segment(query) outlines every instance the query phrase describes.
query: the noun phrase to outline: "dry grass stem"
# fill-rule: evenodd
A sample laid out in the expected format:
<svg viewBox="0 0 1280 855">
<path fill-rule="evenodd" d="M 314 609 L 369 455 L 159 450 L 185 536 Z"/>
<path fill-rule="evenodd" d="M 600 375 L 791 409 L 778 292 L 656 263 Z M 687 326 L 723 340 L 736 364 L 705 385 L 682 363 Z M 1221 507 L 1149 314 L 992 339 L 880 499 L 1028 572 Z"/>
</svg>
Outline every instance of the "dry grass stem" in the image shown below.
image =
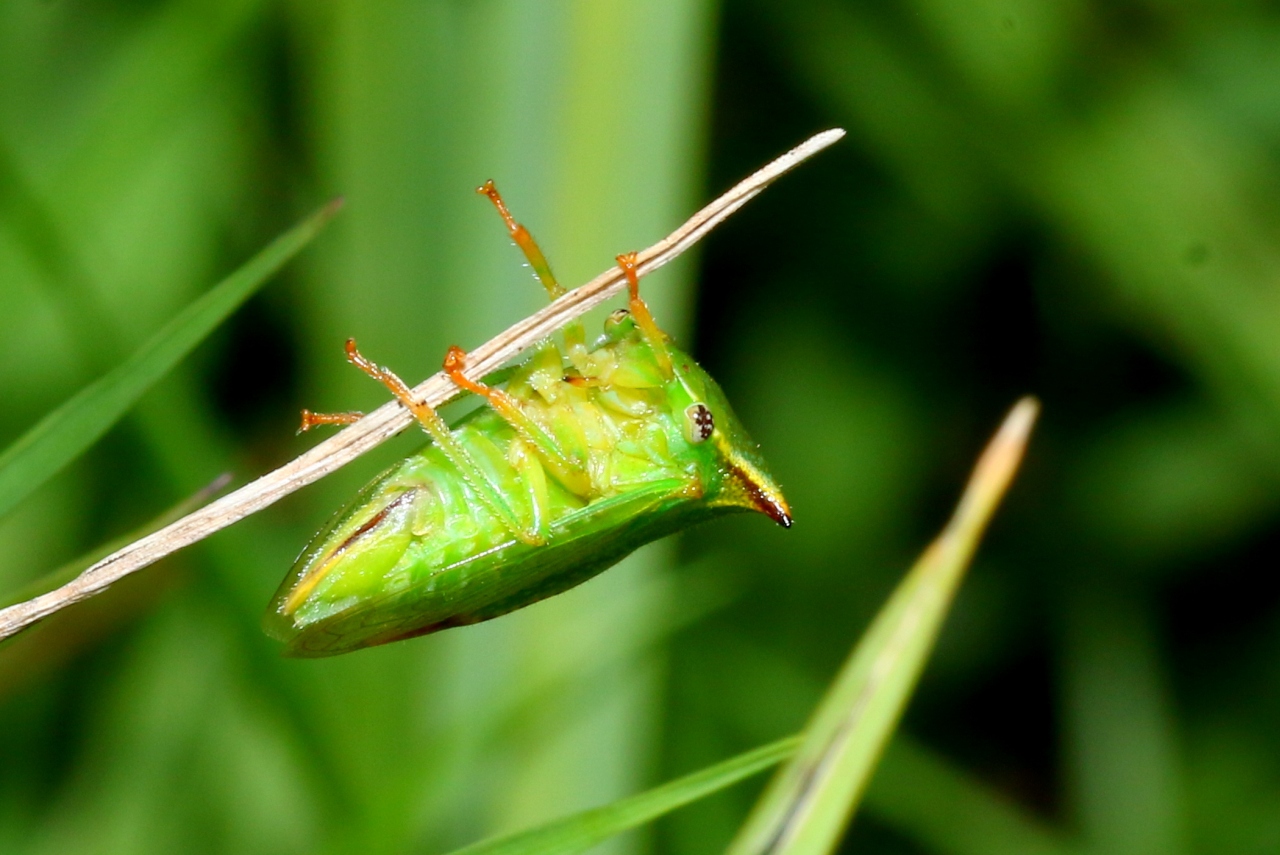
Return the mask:
<svg viewBox="0 0 1280 855">
<path fill-rule="evenodd" d="M 281 467 L 161 529 L 135 541 L 94 564 L 67 585 L 0 611 L 0 640 L 70 605 L 99 593 L 118 580 L 259 510 L 332 472 L 409 426 L 413 419 L 401 404 L 392 401 Z M 834 129 L 820 133 L 763 167 L 695 214 L 671 235 L 638 254 L 638 271 L 645 275 L 673 260 L 785 172 L 844 136 L 844 130 Z M 625 288 L 625 278 L 616 266 L 536 312 L 469 353 L 469 373 L 477 377 L 492 372 L 527 348 Z M 419 398 L 436 407 L 458 393 L 455 385 L 442 373 L 434 374 L 413 390 Z"/>
</svg>

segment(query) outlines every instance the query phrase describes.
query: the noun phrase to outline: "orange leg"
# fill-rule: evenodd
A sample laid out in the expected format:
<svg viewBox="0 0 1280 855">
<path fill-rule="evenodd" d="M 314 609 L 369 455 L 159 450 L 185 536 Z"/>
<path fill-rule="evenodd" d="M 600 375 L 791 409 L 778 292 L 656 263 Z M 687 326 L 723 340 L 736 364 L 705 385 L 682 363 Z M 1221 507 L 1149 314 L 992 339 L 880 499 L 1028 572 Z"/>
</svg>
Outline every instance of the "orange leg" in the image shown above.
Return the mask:
<svg viewBox="0 0 1280 855">
<path fill-rule="evenodd" d="M 320 425 L 346 425 L 353 424 L 365 415 L 359 412 L 327 413 L 317 413 L 304 408 L 301 413 L 301 424 L 298 432 L 302 433 Z"/>
<path fill-rule="evenodd" d="M 482 502 L 492 511 L 517 538 L 531 545 L 541 545 L 546 540 L 537 530 L 524 527 L 503 495 L 454 436 L 447 424 L 434 408 L 414 397 L 410 388 L 396 374 L 364 357 L 357 349 L 354 339 L 348 339 L 346 343 L 347 358 L 359 369 L 385 386 L 399 402 L 409 410 L 449 460 L 475 489 Z"/>
<path fill-rule="evenodd" d="M 565 293 L 565 289 L 558 284 L 550 268 L 548 261 L 529 231 L 515 220 L 509 211 L 492 180 L 487 180 L 481 187 L 477 188 L 477 192 L 488 197 L 504 221 L 511 237 L 523 253 L 533 269 L 537 277 L 546 290 L 550 299 L 554 300 Z"/>
<path fill-rule="evenodd" d="M 667 349 L 665 336 L 656 324 L 648 307 L 639 294 L 639 280 L 637 266 L 637 252 L 628 252 L 615 258 L 627 278 L 629 293 L 629 309 L 637 325 L 649 343 L 663 375 L 668 378 L 673 377 L 673 368 L 670 355 Z"/>
<path fill-rule="evenodd" d="M 525 412 L 518 401 L 505 391 L 465 376 L 466 354 L 460 347 L 452 346 L 448 350 L 443 366 L 445 372 L 458 387 L 484 397 L 493 408 L 535 451 L 554 477 L 573 493 L 585 497 L 590 496 L 591 488 L 589 476 L 580 464 L 569 459 L 552 436 Z"/>
<path fill-rule="evenodd" d="M 528 230 L 514 219 L 492 180 L 488 180 L 476 191 L 489 198 L 506 224 L 510 236 L 523 253 L 551 300 L 555 299 L 566 293 L 566 289 L 558 283 L 544 254 Z M 571 351 L 583 349 L 585 342 L 585 332 L 580 322 L 575 322 L 566 326 L 564 332 L 566 343 Z"/>
</svg>

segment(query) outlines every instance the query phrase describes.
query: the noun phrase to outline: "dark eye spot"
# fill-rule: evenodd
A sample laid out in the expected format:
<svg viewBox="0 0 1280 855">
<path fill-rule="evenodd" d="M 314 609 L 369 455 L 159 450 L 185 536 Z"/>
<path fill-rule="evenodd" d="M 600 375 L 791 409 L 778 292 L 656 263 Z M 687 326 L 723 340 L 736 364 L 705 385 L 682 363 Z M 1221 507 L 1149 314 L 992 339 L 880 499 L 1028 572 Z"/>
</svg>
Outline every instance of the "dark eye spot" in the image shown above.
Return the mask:
<svg viewBox="0 0 1280 855">
<path fill-rule="evenodd" d="M 617 309 L 610 314 L 608 319 L 615 323 L 619 323 L 629 317 L 630 313 L 628 309 Z"/>
<path fill-rule="evenodd" d="M 694 443 L 701 443 L 710 437 L 715 427 L 712 412 L 701 402 L 690 405 L 685 411 L 689 440 Z"/>
</svg>

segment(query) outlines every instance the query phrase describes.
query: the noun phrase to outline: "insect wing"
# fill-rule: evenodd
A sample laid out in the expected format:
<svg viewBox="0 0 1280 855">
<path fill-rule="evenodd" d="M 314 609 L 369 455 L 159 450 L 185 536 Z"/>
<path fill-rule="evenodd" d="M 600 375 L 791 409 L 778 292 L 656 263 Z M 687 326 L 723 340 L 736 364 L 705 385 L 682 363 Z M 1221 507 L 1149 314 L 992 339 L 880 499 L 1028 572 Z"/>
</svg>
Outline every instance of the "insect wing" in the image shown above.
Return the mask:
<svg viewBox="0 0 1280 855">
<path fill-rule="evenodd" d="M 414 491 L 400 483 L 402 473 L 410 468 L 411 458 L 386 471 L 369 483 L 314 536 L 276 592 L 264 620 L 266 633 L 279 640 L 290 644 L 306 621 L 298 613 L 318 586 L 328 578 L 338 561 L 342 561 L 343 586 L 349 590 L 346 600 L 358 600 L 377 587 L 377 572 L 395 565 L 411 541 L 410 530 L 406 517 Z M 363 579 L 367 590 L 362 594 L 359 583 Z"/>
<path fill-rule="evenodd" d="M 289 622 L 287 635 L 275 635 L 288 644 L 287 655 L 309 657 L 332 655 L 492 618 L 564 591 L 608 568 L 637 547 L 685 525 L 667 512 L 671 504 L 689 503 L 682 495 L 687 483 L 678 479 L 662 479 L 596 502 L 553 523 L 550 543 L 532 547 L 513 538 L 499 546 L 443 567 L 423 568 L 425 579 L 406 589 L 370 588 L 361 598 L 344 602 L 343 608 L 301 627 Z M 277 615 L 282 596 L 278 594 L 271 613 Z"/>
</svg>

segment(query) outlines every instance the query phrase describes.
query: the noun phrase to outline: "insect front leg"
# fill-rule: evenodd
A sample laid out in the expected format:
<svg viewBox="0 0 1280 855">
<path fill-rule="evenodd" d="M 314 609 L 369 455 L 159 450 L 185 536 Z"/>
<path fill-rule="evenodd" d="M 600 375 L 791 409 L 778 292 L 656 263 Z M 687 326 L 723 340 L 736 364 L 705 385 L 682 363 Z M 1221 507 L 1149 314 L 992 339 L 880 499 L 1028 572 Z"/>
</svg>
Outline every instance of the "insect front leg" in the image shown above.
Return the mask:
<svg viewBox="0 0 1280 855">
<path fill-rule="evenodd" d="M 581 464 L 568 456 L 553 437 L 525 411 L 518 400 L 508 393 L 477 380 L 472 380 L 465 375 L 466 353 L 460 347 L 451 346 L 442 366 L 450 378 L 460 388 L 484 397 L 493 408 L 538 455 L 542 462 L 555 478 L 569 490 L 580 497 L 589 497 L 592 492 L 590 476 Z"/>
<path fill-rule="evenodd" d="M 657 325 L 646 303 L 639 294 L 638 255 L 634 251 L 617 256 L 616 260 L 627 278 L 629 293 L 629 307 L 631 315 L 650 345 L 663 376 L 669 380 L 673 375 L 673 365 L 666 343 L 666 337 Z"/>
<path fill-rule="evenodd" d="M 414 416 L 449 460 L 475 490 L 482 503 L 494 514 L 513 535 L 529 545 L 541 545 L 546 541 L 536 528 L 525 527 L 503 494 L 455 437 L 445 421 L 430 405 L 416 399 L 405 382 L 387 368 L 378 365 L 360 354 L 353 339 L 348 339 L 346 346 L 347 358 L 362 371 L 385 386 Z"/>
</svg>

